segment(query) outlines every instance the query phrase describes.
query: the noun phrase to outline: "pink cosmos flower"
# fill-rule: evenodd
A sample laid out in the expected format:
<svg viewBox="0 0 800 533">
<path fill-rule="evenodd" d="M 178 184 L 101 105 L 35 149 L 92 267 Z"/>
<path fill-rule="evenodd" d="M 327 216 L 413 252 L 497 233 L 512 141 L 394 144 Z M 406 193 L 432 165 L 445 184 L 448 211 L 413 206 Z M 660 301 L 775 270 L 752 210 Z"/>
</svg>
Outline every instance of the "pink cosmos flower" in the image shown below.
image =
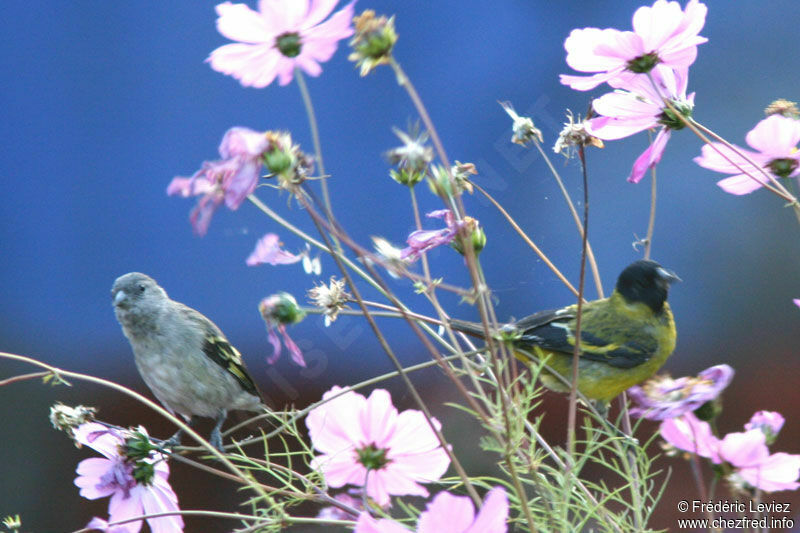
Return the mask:
<svg viewBox="0 0 800 533">
<path fill-rule="evenodd" d="M 447 209 L 443 209 L 427 213 L 426 216 L 430 218 L 444 218 L 447 227 L 437 230 L 417 230 L 411 233 L 407 240 L 408 246 L 401 251 L 400 260 L 407 260 L 412 262 L 418 260 L 422 253 L 441 245 L 451 243 L 457 234 L 459 226 L 456 224 L 454 216 L 451 210 Z"/>
<path fill-rule="evenodd" d="M 291 359 L 304 368 L 306 364 L 301 350 L 288 334 L 287 325 L 300 322 L 305 316 L 305 312 L 299 308 L 295 298 L 290 293 L 282 292 L 264 298 L 259 304 L 259 310 L 266 324 L 268 335 L 268 339 L 273 348 L 273 354 L 266 359 L 269 364 L 274 364 L 282 352 L 282 338 L 283 343 L 289 351 Z"/>
<path fill-rule="evenodd" d="M 800 121 L 777 114 L 774 114 L 760 121 L 746 136 L 746 143 L 757 151 L 752 151 L 744 148 L 734 147 L 758 165 L 758 169 L 735 151 L 720 143 L 713 142 L 712 146 L 704 145 L 700 156 L 693 158 L 695 162 L 702 167 L 719 172 L 734 175 L 719 181 L 717 185 L 727 192 L 736 195 L 748 194 L 762 187 L 767 181 L 762 171 L 779 178 L 797 177 L 800 172 L 800 153 L 797 149 L 797 145 L 800 140 Z"/>
<path fill-rule="evenodd" d="M 496 487 L 488 492 L 483 505 L 477 516 L 475 516 L 474 507 L 470 498 L 465 496 L 455 496 L 447 492 L 439 492 L 420 516 L 415 533 L 503 533 L 507 531 L 508 501 L 505 491 L 502 487 Z M 408 533 L 408 529 L 391 520 L 386 519 L 376 520 L 367 513 L 362 511 L 356 524 L 355 533 Z"/>
<path fill-rule="evenodd" d="M 686 95 L 688 80 L 688 69 L 673 70 L 659 65 L 650 73 L 656 86 L 645 76 L 631 76 L 614 80 L 611 84 L 627 89 L 606 94 L 593 101 L 592 106 L 599 116 L 586 122 L 586 131 L 596 137 L 606 140 L 614 140 L 629 136 L 651 128 L 661 127 L 653 142 L 635 161 L 628 182 L 638 183 L 649 169 L 654 167 L 661 159 L 672 130 L 682 129 L 685 125 L 663 102 L 664 97 L 669 99 L 679 112 L 686 116 L 690 115 L 694 104 L 694 94 Z"/>
<path fill-rule="evenodd" d="M 336 5 L 337 0 L 308 0 L 259 0 L 259 12 L 254 11 L 244 4 L 222 3 L 216 6 L 218 31 L 227 38 L 240 42 L 224 45 L 214 50 L 207 60 L 214 70 L 234 77 L 244 86 L 262 88 L 267 86 L 277 77 L 280 85 L 287 85 L 293 78 L 294 68 L 300 68 L 313 77 L 321 73 L 320 62 L 328 61 L 336 50 L 339 41 L 352 35 L 351 21 L 354 13 L 354 1 L 323 22 Z"/>
<path fill-rule="evenodd" d="M 101 453 L 106 458 L 91 458 L 81 461 L 76 470 L 78 476 L 73 483 L 80 488 L 80 495 L 88 499 L 96 499 L 110 496 L 108 521 L 98 518 L 93 519 L 87 527 L 117 533 L 138 533 L 142 526 L 142 519 L 109 526 L 108 524 L 128 520 L 146 514 L 179 511 L 177 497 L 168 482 L 169 470 L 165 457 L 154 452 L 146 459 L 134 460 L 124 455 L 124 446 L 129 435 L 94 422 L 81 424 L 73 433 L 76 441 Z M 179 532 L 183 530 L 183 521 L 180 514 L 146 519 L 153 533 Z M 140 428 L 139 432 L 144 434 L 144 430 Z"/>
<path fill-rule="evenodd" d="M 641 417 L 653 420 L 663 420 L 669 418 L 674 418 L 695 410 L 707 402 L 716 398 L 728 385 L 733 377 L 734 371 L 729 365 L 715 365 L 701 372 L 697 377 L 683 377 L 676 379 L 666 376 L 658 376 L 647 381 L 644 385 L 631 387 L 627 392 L 636 406 L 630 409 L 630 414 L 637 417 Z"/>
<path fill-rule="evenodd" d="M 799 307 L 800 307 L 800 299 L 793 299 L 793 303 Z"/>
<path fill-rule="evenodd" d="M 249 266 L 255 266 L 265 264 L 269 264 L 274 266 L 282 264 L 292 264 L 302 260 L 303 256 L 293 254 L 282 249 L 279 236 L 273 233 L 267 233 L 257 243 L 255 249 L 247 259 L 245 263 Z"/>
<path fill-rule="evenodd" d="M 206 234 L 213 214 L 223 203 L 232 210 L 238 209 L 242 202 L 256 187 L 261 168 L 261 157 L 269 144 L 264 132 L 258 132 L 242 127 L 233 127 L 226 132 L 220 145 L 219 150 L 222 160 L 204 162 L 199 170 L 191 177 L 175 177 L 170 183 L 167 189 L 167 195 L 178 195 L 183 197 L 202 196 L 190 215 L 190 220 L 195 232 L 201 236 Z"/>
<path fill-rule="evenodd" d="M 699 420 L 693 413 L 689 412 L 679 417 L 666 419 L 662 422 L 659 430 L 662 438 L 674 447 L 702 457 L 710 458 L 715 463 L 720 463 L 718 452 L 719 439 L 713 435 L 710 425 L 706 422 Z"/>
<path fill-rule="evenodd" d="M 709 423 L 701 421 L 691 412 L 680 417 L 668 419 L 661 423 L 660 431 L 662 438 L 677 448 L 712 460 L 716 464 L 727 463 L 733 468 L 732 481 L 742 481 L 749 486 L 768 492 L 783 490 L 794 490 L 800 487 L 800 455 L 781 453 L 770 454 L 767 445 L 767 436 L 761 428 L 749 429 L 743 432 L 728 433 L 722 440 L 712 435 Z"/>
<path fill-rule="evenodd" d="M 365 488 L 367 495 L 383 508 L 391 504 L 390 495 L 407 495 L 428 496 L 428 491 L 418 482 L 435 482 L 446 472 L 450 461 L 421 411 L 407 410 L 401 413 L 392 405 L 389 393 L 382 389 L 375 389 L 369 397 L 335 386 L 323 395 L 323 400 L 331 400 L 308 412 L 306 422 L 314 448 L 322 453 L 311 462 L 311 468 L 321 472 L 330 487 L 338 488 L 348 484 Z M 433 423 L 438 429 L 442 425 L 434 418 Z"/>
<path fill-rule="evenodd" d="M 566 62 L 576 71 L 598 73 L 588 76 L 560 75 L 561 83 L 582 91 L 590 90 L 602 83 L 612 81 L 622 76 L 649 72 L 657 65 L 680 69 L 688 68 L 696 59 L 698 45 L 708 40 L 698 35 L 704 24 L 707 8 L 697 0 L 690 0 L 683 12 L 678 2 L 662 0 L 657 0 L 651 7 L 643 6 L 633 14 L 633 32 L 610 29 L 586 28 L 573 30 L 564 43 L 567 54 Z"/>
<path fill-rule="evenodd" d="M 761 430 L 767 437 L 767 441 L 773 440 L 780 431 L 784 424 L 785 420 L 783 416 L 778 412 L 766 411 L 761 410 L 755 413 L 744 427 L 746 431 L 757 429 Z"/>
<path fill-rule="evenodd" d="M 736 468 L 736 474 L 750 486 L 766 492 L 771 492 L 783 490 L 794 490 L 800 487 L 798 480 L 800 476 L 800 456 L 781 452 L 770 455 L 766 442 L 766 436 L 759 428 L 748 431 L 728 434 L 721 441 L 719 447 L 720 458 L 728 462 Z"/>
</svg>

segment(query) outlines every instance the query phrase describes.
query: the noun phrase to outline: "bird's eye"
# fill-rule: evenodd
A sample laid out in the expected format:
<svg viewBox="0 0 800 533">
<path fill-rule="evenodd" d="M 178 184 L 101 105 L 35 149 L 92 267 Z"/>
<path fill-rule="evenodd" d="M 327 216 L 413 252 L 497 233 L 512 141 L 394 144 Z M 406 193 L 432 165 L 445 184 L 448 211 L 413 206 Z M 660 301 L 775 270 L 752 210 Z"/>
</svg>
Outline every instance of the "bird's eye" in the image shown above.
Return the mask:
<svg viewBox="0 0 800 533">
<path fill-rule="evenodd" d="M 146 286 L 143 284 L 139 284 L 138 287 L 138 289 L 140 293 L 144 293 L 146 289 Z"/>
</svg>

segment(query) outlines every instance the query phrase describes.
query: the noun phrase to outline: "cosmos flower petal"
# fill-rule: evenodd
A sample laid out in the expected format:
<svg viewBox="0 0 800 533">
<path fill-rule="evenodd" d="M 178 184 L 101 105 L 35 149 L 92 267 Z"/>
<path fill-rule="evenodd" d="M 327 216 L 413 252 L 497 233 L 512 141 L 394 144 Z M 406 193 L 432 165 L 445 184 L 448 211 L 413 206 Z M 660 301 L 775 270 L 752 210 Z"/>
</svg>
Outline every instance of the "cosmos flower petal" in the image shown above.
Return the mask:
<svg viewBox="0 0 800 533">
<path fill-rule="evenodd" d="M 687 413 L 679 417 L 666 419 L 661 423 L 659 431 L 662 438 L 667 442 L 678 449 L 711 459 L 715 463 L 721 463 L 717 449 L 720 441 L 713 435 L 709 424 L 700 420 L 692 413 Z"/>
<path fill-rule="evenodd" d="M 763 187 L 769 181 L 757 170 L 753 175 L 747 174 L 741 174 L 722 179 L 717 182 L 718 186 L 728 193 L 736 195 L 743 195 L 751 193 Z"/>
<path fill-rule="evenodd" d="M 719 172 L 733 174 L 737 174 L 744 171 L 753 174 L 759 174 L 760 170 L 744 159 L 742 153 L 750 159 L 760 164 L 766 164 L 767 160 L 762 154 L 734 145 L 735 150 L 721 143 L 714 142 L 709 145 L 704 145 L 701 150 L 701 155 L 695 158 L 693 161 L 702 167 Z"/>
<path fill-rule="evenodd" d="M 638 183 L 647 171 L 652 168 L 660 162 L 672 131 L 668 128 L 662 128 L 657 135 L 653 142 L 637 159 L 634 163 L 631 174 L 627 180 L 632 183 Z"/>
<path fill-rule="evenodd" d="M 796 153 L 796 146 L 800 140 L 800 120 L 790 118 L 776 114 L 768 117 L 759 122 L 745 137 L 748 145 L 771 158 L 779 158 L 788 157 Z"/>
<path fill-rule="evenodd" d="M 354 7 L 352 3 L 332 15 L 328 20 L 324 20 L 334 8 L 337 2 L 331 0 L 296 0 L 288 1 L 260 0 L 258 12 L 253 11 L 243 4 L 233 4 L 226 2 L 217 6 L 218 17 L 217 26 L 221 34 L 236 42 L 219 47 L 210 54 L 208 61 L 213 69 L 232 76 L 245 86 L 264 88 L 277 78 L 279 85 L 286 85 L 292 81 L 295 67 L 299 67 L 312 76 L 318 76 L 322 70 L 319 62 L 328 61 L 335 51 L 339 40 L 350 36 L 353 32 L 351 25 Z M 295 36 L 297 46 L 288 46 L 282 36 Z"/>
<path fill-rule="evenodd" d="M 270 45 L 256 45 L 237 43 L 224 45 L 212 51 L 207 60 L 213 69 L 224 74 L 230 75 L 239 80 L 242 85 L 248 87 L 262 88 L 268 86 L 279 75 L 279 63 L 282 56 L 274 52 Z"/>
<path fill-rule="evenodd" d="M 449 459 L 439 459 L 444 450 L 428 445 L 435 436 L 420 412 L 411 410 L 398 414 L 387 392 L 379 389 L 371 394 L 369 400 L 351 391 L 310 411 L 306 421 L 314 448 L 326 454 L 312 461 L 312 467 L 321 471 L 330 484 L 330 475 L 335 483 L 351 483 L 363 486 L 366 474 L 366 493 L 381 506 L 390 505 L 392 495 L 427 495 L 427 491 L 418 481 L 435 481 L 443 474 L 449 464 Z M 342 389 L 334 386 L 323 398 L 339 393 Z M 422 444 L 407 442 L 411 436 L 416 436 Z M 367 465 L 370 469 L 367 476 Z"/>
<path fill-rule="evenodd" d="M 141 498 L 143 509 L 145 514 L 151 514 L 178 511 L 177 498 L 172 490 L 166 491 L 161 489 L 143 491 Z M 182 531 L 184 525 L 183 520 L 180 514 L 153 518 L 148 518 L 147 521 L 152 533 L 172 533 L 176 531 Z"/>
<path fill-rule="evenodd" d="M 387 444 L 387 440 L 394 437 L 393 433 L 397 421 L 398 413 L 396 408 L 392 405 L 391 398 L 387 390 L 381 389 L 374 389 L 367 400 L 366 407 L 360 414 L 360 424 L 365 434 L 370 436 L 370 438 L 377 447 L 382 448 Z"/>
<path fill-rule="evenodd" d="M 472 502 L 468 497 L 456 496 L 447 492 L 439 492 L 428 505 L 426 511 L 420 514 L 418 525 L 418 533 L 459 533 L 467 531 L 474 522 L 474 507 Z"/>
<path fill-rule="evenodd" d="M 258 241 L 255 248 L 246 261 L 247 266 L 256 266 L 264 264 L 269 264 L 275 266 L 283 264 L 291 264 L 296 263 L 302 260 L 302 256 L 290 253 L 281 248 L 280 238 L 277 234 L 271 233 L 267 233 Z"/>
<path fill-rule="evenodd" d="M 116 522 L 130 519 L 139 516 L 143 515 L 143 509 L 140 497 L 137 490 L 132 489 L 127 497 L 121 492 L 115 492 L 112 496 L 109 503 L 109 522 Z M 142 520 L 130 522 L 131 526 L 135 526 L 134 531 L 139 531 L 142 524 Z"/>
<path fill-rule="evenodd" d="M 306 424 L 309 430 L 315 448 L 325 453 L 332 453 L 353 448 L 355 443 L 360 443 L 365 437 L 361 428 L 353 424 L 353 417 L 364 410 L 367 402 L 365 397 L 352 391 L 347 392 L 336 397 L 346 389 L 335 386 L 323 395 L 323 400 L 334 399 L 311 410 L 306 418 Z"/>
<path fill-rule="evenodd" d="M 485 498 L 484 503 L 473 525 L 463 533 L 506 533 L 507 529 L 506 521 L 508 516 L 509 508 L 508 499 L 505 490 L 501 487 L 495 487 L 488 492 Z"/>
<path fill-rule="evenodd" d="M 354 533 L 409 533 L 409 530 L 396 522 L 388 519 L 383 519 L 377 520 L 369 515 L 367 512 L 361 512 L 356 523 Z"/>
<path fill-rule="evenodd" d="M 764 491 L 771 492 L 785 490 L 797 490 L 800 486 L 798 479 L 800 475 L 800 455 L 778 452 L 764 459 L 757 467 L 745 468 L 737 471 L 747 483 Z"/>
<path fill-rule="evenodd" d="M 219 33 L 231 40 L 247 43 L 270 43 L 273 37 L 264 17 L 244 4 L 233 4 L 229 2 L 225 2 L 215 7 L 218 16 L 216 26 Z"/>
</svg>

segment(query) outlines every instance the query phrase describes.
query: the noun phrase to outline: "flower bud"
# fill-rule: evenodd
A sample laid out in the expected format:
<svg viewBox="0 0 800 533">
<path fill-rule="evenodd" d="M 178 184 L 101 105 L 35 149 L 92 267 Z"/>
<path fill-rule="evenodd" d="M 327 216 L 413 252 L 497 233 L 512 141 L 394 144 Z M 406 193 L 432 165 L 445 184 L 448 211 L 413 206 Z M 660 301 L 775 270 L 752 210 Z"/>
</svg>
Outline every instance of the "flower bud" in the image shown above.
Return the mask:
<svg viewBox="0 0 800 533">
<path fill-rule="evenodd" d="M 769 105 L 764 111 L 767 116 L 775 114 L 779 114 L 788 118 L 800 119 L 800 111 L 798 108 L 797 103 L 784 99 L 778 99 L 769 104 Z"/>
<path fill-rule="evenodd" d="M 464 255 L 464 249 L 462 245 L 462 240 L 466 240 L 472 248 L 476 254 L 479 254 L 486 245 L 486 236 L 484 231 L 477 220 L 471 217 L 467 216 L 464 218 L 463 225 L 467 237 L 455 238 L 450 245 L 459 253 Z"/>
<path fill-rule="evenodd" d="M 376 17 L 374 11 L 366 10 L 354 18 L 355 28 L 355 33 L 350 43 L 353 50 L 348 59 L 355 62 L 360 68 L 360 76 L 365 76 L 379 65 L 390 63 L 392 49 L 398 38 L 394 26 L 394 16 L 388 19 L 384 16 Z"/>
<path fill-rule="evenodd" d="M 264 298 L 259 305 L 259 310 L 264 320 L 270 324 L 293 324 L 302 321 L 305 317 L 305 313 L 298 305 L 294 297 L 290 294 L 286 292 L 281 292 Z"/>
</svg>

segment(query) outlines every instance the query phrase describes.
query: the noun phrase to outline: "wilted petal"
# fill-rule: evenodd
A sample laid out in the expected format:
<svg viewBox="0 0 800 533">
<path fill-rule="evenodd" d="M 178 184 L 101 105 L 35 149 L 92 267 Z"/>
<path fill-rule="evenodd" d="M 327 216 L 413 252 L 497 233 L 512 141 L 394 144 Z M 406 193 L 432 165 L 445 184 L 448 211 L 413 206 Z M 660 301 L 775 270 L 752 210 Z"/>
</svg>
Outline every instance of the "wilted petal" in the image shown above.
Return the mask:
<svg viewBox="0 0 800 533">
<path fill-rule="evenodd" d="M 302 256 L 293 254 L 282 249 L 279 236 L 273 233 L 266 234 L 258 241 L 254 250 L 245 262 L 249 266 L 255 266 L 263 264 L 277 265 L 284 264 L 292 264 L 302 260 Z"/>
<path fill-rule="evenodd" d="M 645 173 L 659 163 L 662 157 L 671 133 L 670 128 L 662 128 L 659 132 L 651 145 L 638 157 L 633 166 L 631 174 L 627 180 L 632 183 L 638 183 L 643 177 Z"/>
</svg>

